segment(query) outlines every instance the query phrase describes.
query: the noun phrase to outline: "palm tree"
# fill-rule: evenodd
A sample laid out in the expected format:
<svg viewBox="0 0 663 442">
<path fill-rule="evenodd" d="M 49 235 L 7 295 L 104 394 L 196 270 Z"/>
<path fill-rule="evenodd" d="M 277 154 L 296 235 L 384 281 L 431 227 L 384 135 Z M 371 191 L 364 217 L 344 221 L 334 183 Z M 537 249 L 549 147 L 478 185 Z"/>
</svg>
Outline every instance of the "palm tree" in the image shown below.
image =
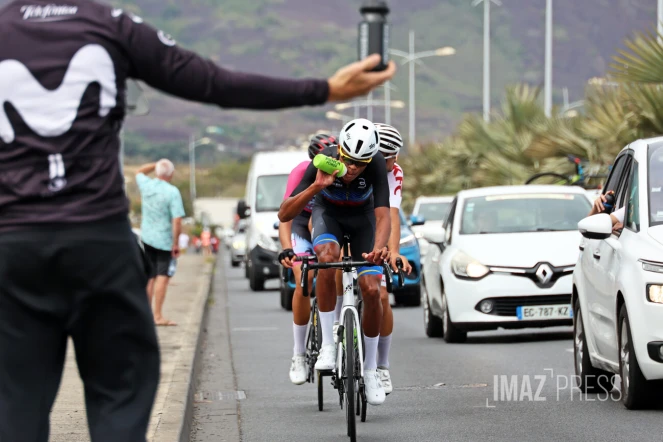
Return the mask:
<svg viewBox="0 0 663 442">
<path fill-rule="evenodd" d="M 611 75 L 616 79 L 620 81 L 626 82 L 663 84 L 663 47 L 657 40 L 657 36 L 649 30 L 648 32 L 636 34 L 633 38 L 625 40 L 625 44 L 628 50 L 618 50 L 619 55 L 614 57 L 614 62 L 611 66 Z"/>
<path fill-rule="evenodd" d="M 539 101 L 540 89 L 525 85 L 519 85 L 507 89 L 500 112 L 495 114 L 490 123 L 486 123 L 479 115 L 467 115 L 460 123 L 454 135 L 441 143 L 429 145 L 413 151 L 401 163 L 410 183 L 415 182 L 409 190 L 404 189 L 406 199 L 423 194 L 438 194 L 451 193 L 464 188 L 509 184 L 522 184 L 528 176 L 540 169 L 542 162 L 523 155 L 533 140 L 537 129 L 545 119 L 544 111 Z"/>
</svg>

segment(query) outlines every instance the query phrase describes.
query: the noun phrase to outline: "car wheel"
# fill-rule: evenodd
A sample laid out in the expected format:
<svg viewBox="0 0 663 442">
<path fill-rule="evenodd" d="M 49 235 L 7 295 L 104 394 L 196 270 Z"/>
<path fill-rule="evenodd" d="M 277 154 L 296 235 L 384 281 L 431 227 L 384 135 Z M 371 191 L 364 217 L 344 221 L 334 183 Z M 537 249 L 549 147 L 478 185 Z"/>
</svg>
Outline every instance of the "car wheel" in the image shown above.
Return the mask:
<svg viewBox="0 0 663 442">
<path fill-rule="evenodd" d="M 421 305 L 421 293 L 420 284 L 419 287 L 413 285 L 411 286 L 406 286 L 404 294 L 400 295 L 395 295 L 396 303 L 405 306 L 412 307 L 416 307 Z"/>
<path fill-rule="evenodd" d="M 234 267 L 239 267 L 241 262 L 241 261 L 232 260 L 231 258 L 231 266 Z"/>
<path fill-rule="evenodd" d="M 576 299 L 573 310 L 574 316 L 574 351 L 575 381 L 578 388 L 584 392 L 594 392 L 598 390 L 606 392 L 612 390 L 613 386 L 614 374 L 592 366 L 589 354 L 579 300 Z"/>
<path fill-rule="evenodd" d="M 620 309 L 619 318 L 619 363 L 621 382 L 622 401 L 626 408 L 631 409 L 639 409 L 650 405 L 652 397 L 648 383 L 641 371 L 636 356 L 633 346 L 632 337 L 630 329 L 630 323 L 625 303 Z"/>
<path fill-rule="evenodd" d="M 431 310 L 429 301 L 426 289 L 423 283 L 420 285 L 421 297 L 421 302 L 423 306 L 424 324 L 425 332 L 428 337 L 442 337 L 444 329 L 443 328 L 442 320 L 438 317 L 433 314 Z"/>
<path fill-rule="evenodd" d="M 447 301 L 446 294 L 442 293 L 442 308 L 443 314 L 442 318 L 443 328 L 443 336 L 444 340 L 448 343 L 461 343 L 466 341 L 467 337 L 467 332 L 459 330 L 451 320 L 448 309 L 448 305 Z"/>
<path fill-rule="evenodd" d="M 263 291 L 265 282 L 263 278 L 255 270 L 255 266 L 250 266 L 249 273 L 249 285 L 252 291 Z"/>
<path fill-rule="evenodd" d="M 282 284 L 279 291 L 280 295 L 280 304 L 281 308 L 285 309 L 285 288 Z"/>
<path fill-rule="evenodd" d="M 284 288 L 284 306 L 285 310 L 290 311 L 292 311 L 293 299 L 295 289 L 291 289 L 289 285 L 285 285 Z"/>
</svg>

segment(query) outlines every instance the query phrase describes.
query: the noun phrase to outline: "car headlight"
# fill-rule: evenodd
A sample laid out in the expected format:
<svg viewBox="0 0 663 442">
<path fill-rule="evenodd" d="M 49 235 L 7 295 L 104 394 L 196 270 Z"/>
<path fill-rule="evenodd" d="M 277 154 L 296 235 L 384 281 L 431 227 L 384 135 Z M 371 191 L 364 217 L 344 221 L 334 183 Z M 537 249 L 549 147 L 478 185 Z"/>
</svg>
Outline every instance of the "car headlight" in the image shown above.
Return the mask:
<svg viewBox="0 0 663 442">
<path fill-rule="evenodd" d="M 652 284 L 647 286 L 647 295 L 650 302 L 656 303 L 663 304 L 663 285 L 656 285 Z"/>
<path fill-rule="evenodd" d="M 410 234 L 400 239 L 400 246 L 403 247 L 411 247 L 416 245 L 417 244 L 417 240 L 414 234 Z"/>
<path fill-rule="evenodd" d="M 274 240 L 265 234 L 264 233 L 260 233 L 258 237 L 257 245 L 267 250 L 275 252 L 278 252 L 278 247 Z"/>
<path fill-rule="evenodd" d="M 422 231 L 418 231 L 414 233 L 416 238 L 419 239 L 423 238 L 424 237 L 424 233 Z"/>
<path fill-rule="evenodd" d="M 453 258 L 451 264 L 453 273 L 457 276 L 465 278 L 480 279 L 489 273 L 489 269 L 470 256 L 462 252 L 458 252 Z"/>
<path fill-rule="evenodd" d="M 640 261 L 642 262 L 643 270 L 658 273 L 663 273 L 663 265 L 661 264 L 657 264 L 650 262 L 644 261 Z"/>
<path fill-rule="evenodd" d="M 244 250 L 246 247 L 246 245 L 244 241 L 236 241 L 232 243 L 232 247 L 236 250 Z"/>
</svg>

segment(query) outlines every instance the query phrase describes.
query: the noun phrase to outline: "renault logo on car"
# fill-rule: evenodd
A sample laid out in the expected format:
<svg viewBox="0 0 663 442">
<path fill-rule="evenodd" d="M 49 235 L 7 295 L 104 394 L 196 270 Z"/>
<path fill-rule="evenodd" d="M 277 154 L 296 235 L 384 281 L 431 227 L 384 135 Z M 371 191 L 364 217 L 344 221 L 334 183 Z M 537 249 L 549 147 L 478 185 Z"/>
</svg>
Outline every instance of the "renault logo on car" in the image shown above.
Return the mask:
<svg viewBox="0 0 663 442">
<path fill-rule="evenodd" d="M 547 284 L 551 279 L 553 275 L 553 272 L 549 265 L 545 264 L 541 264 L 535 273 L 537 277 L 541 284 Z"/>
</svg>

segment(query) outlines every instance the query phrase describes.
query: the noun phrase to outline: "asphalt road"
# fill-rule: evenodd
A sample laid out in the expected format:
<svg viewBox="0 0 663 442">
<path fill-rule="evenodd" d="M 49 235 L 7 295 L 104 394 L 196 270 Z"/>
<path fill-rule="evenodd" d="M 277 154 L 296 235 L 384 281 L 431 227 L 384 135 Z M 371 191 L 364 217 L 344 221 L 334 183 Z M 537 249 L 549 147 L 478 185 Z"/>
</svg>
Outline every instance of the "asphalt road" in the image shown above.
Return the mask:
<svg viewBox="0 0 663 442">
<path fill-rule="evenodd" d="M 443 340 L 427 338 L 423 329 L 421 308 L 395 308 L 395 329 L 390 360 L 394 391 L 380 407 L 369 407 L 367 423 L 357 422 L 358 440 L 365 441 L 650 441 L 663 442 L 663 410 L 627 411 L 618 400 L 620 393 L 583 395 L 571 386 L 573 369 L 571 328 L 471 333 L 466 344 L 446 344 Z M 218 265 L 224 266 L 224 281 L 217 277 L 214 296 L 219 300 L 227 287 L 227 304 L 216 302 L 211 311 L 208 332 L 209 345 L 214 346 L 214 314 L 227 314 L 234 379 L 233 386 L 238 392 L 239 433 L 242 441 L 347 441 L 345 434 L 345 412 L 338 407 L 338 395 L 331 385 L 325 385 L 325 411 L 318 412 L 315 385 L 293 386 L 288 379 L 292 342 L 291 314 L 280 308 L 276 281 L 269 281 L 266 292 L 252 293 L 241 269 L 231 269 L 225 256 Z M 210 392 L 224 378 L 226 393 L 206 401 L 212 408 L 217 398 L 227 408 L 231 403 L 227 392 L 229 379 L 228 364 L 219 363 L 206 351 L 199 390 Z M 218 420 L 208 418 L 208 410 L 196 407 L 193 441 L 235 440 Z M 223 312 L 214 313 L 214 308 L 223 308 Z"/>
</svg>

